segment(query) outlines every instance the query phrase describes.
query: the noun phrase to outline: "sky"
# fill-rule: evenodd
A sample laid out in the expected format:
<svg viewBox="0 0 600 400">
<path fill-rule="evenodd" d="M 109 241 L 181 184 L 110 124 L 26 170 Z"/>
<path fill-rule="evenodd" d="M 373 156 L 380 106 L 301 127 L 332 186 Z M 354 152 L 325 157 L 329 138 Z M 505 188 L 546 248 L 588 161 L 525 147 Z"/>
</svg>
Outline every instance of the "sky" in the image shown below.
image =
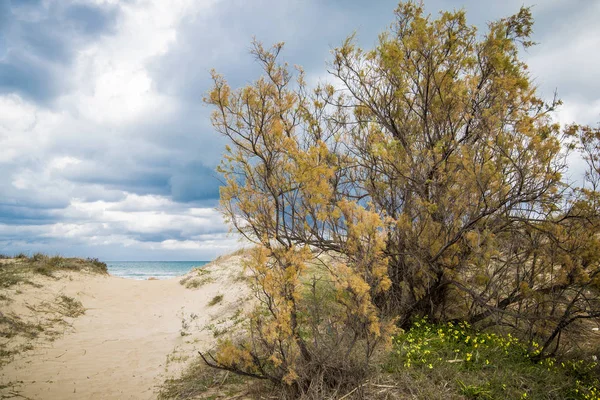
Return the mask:
<svg viewBox="0 0 600 400">
<path fill-rule="evenodd" d="M 378 35 L 391 24 L 397 1 L 287 0 L 0 0 L 0 253 L 37 252 L 114 260 L 209 260 L 243 245 L 230 231 L 217 210 L 219 177 L 215 170 L 226 144 L 209 123 L 210 109 L 201 101 L 211 84 L 209 71 L 213 68 L 224 74 L 234 88 L 256 80 L 260 72 L 249 53 L 252 37 L 268 45 L 285 41 L 284 60 L 304 67 L 309 83 L 327 79 L 326 67 L 331 50 L 356 30 L 360 46 L 372 48 Z M 576 122 L 595 125 L 600 118 L 600 0 L 481 1 L 425 0 L 426 12 L 465 8 L 469 22 L 484 30 L 487 22 L 516 13 L 521 5 L 531 5 L 535 21 L 533 40 L 539 44 L 522 53 L 542 97 L 550 99 L 556 90 L 564 103 L 554 118 L 561 123 Z"/>
</svg>

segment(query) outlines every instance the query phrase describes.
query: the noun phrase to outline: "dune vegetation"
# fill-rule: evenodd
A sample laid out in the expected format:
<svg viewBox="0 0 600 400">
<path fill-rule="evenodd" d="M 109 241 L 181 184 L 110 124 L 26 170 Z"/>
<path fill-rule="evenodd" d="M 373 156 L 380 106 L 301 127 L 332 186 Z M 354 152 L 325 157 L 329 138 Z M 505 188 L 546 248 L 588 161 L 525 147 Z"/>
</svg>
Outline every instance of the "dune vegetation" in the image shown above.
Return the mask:
<svg viewBox="0 0 600 400">
<path fill-rule="evenodd" d="M 221 189 L 221 210 L 233 228 L 255 246 L 245 261 L 257 306 L 245 316 L 244 329 L 220 336 L 217 346 L 200 354 L 202 361 L 165 389 L 165 397 L 186 398 L 204 392 L 208 398 L 221 398 L 220 390 L 234 374 L 265 391 L 246 396 L 276 398 L 598 398 L 597 331 L 600 315 L 600 129 L 574 124 L 562 127 L 551 119 L 561 100 L 540 98 L 520 51 L 532 46 L 533 18 L 525 6 L 509 17 L 492 22 L 482 34 L 466 22 L 466 11 L 443 12 L 437 17 L 425 15 L 421 4 L 410 1 L 398 4 L 395 22 L 369 51 L 360 49 L 353 35 L 334 50 L 328 69 L 335 84 L 323 83 L 310 88 L 300 67 L 293 70 L 281 60 L 283 43 L 267 48 L 255 41 L 253 54 L 265 73 L 250 86 L 232 89 L 223 76 L 213 71 L 214 86 L 205 99 L 214 109 L 212 124 L 230 142 L 219 169 L 226 183 Z M 568 155 L 578 153 L 588 166 L 580 185 L 565 179 Z"/>
<path fill-rule="evenodd" d="M 4 365 L 12 360 L 14 356 L 20 352 L 33 349 L 34 340 L 51 341 L 61 335 L 72 320 L 84 314 L 85 309 L 81 301 L 71 296 L 60 294 L 48 299 L 36 298 L 23 298 L 28 292 L 28 287 L 43 290 L 45 279 L 59 280 L 68 277 L 70 272 L 84 272 L 94 274 L 107 274 L 107 265 L 95 259 L 64 258 L 60 256 L 49 256 L 38 253 L 31 256 L 20 254 L 14 257 L 0 256 L 0 330 L 0 365 Z"/>
<path fill-rule="evenodd" d="M 60 256 L 50 256 L 39 253 L 30 256 L 23 254 L 19 254 L 14 257 L 4 256 L 0 256 L 0 288 L 9 288 L 18 284 L 27 284 L 36 285 L 29 279 L 36 275 L 43 275 L 49 277 L 56 277 L 56 272 L 81 271 L 94 273 L 107 274 L 107 268 L 106 264 L 96 259 L 65 258 Z"/>
</svg>

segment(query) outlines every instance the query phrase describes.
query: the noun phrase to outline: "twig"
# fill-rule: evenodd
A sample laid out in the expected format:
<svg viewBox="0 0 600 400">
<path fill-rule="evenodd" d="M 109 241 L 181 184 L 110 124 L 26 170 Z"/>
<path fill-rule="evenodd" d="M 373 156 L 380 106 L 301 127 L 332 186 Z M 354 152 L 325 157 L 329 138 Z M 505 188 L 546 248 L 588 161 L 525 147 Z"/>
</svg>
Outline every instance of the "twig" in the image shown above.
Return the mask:
<svg viewBox="0 0 600 400">
<path fill-rule="evenodd" d="M 384 385 L 371 383 L 371 387 L 372 386 L 380 388 L 396 388 L 399 386 L 395 385 Z"/>
<path fill-rule="evenodd" d="M 342 400 L 346 398 L 356 391 L 356 390 L 369 383 L 369 380 L 366 381 L 362 383 L 346 394 L 338 399 L 338 400 Z"/>
<path fill-rule="evenodd" d="M 249 393 L 241 393 L 243 394 L 239 394 L 232 397 L 229 397 L 223 400 L 232 400 L 241 398 L 241 397 L 246 395 Z"/>
<path fill-rule="evenodd" d="M 14 391 L 11 391 L 8 393 L 14 397 L 19 397 L 28 400 L 34 400 L 30 398 L 23 395 L 19 393 Z"/>
<path fill-rule="evenodd" d="M 356 391 L 359 387 L 358 385 L 357 387 L 356 387 L 352 390 L 343 396 L 338 399 L 338 400 L 342 400 L 346 398 Z"/>
<path fill-rule="evenodd" d="M 231 371 L 226 371 L 226 373 L 224 377 L 220 383 L 219 386 L 222 386 L 228 377 L 228 376 L 230 372 Z"/>
</svg>

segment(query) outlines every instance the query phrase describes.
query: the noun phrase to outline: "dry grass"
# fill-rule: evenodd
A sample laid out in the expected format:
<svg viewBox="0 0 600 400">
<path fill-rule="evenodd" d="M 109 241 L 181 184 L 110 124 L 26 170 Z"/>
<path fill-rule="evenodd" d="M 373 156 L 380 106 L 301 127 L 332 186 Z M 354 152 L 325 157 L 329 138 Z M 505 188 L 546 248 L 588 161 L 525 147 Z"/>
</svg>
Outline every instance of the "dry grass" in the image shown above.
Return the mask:
<svg viewBox="0 0 600 400">
<path fill-rule="evenodd" d="M 166 380 L 159 392 L 158 397 L 159 400 L 173 399 L 209 399 L 213 400 L 234 398 L 239 399 L 257 399 L 260 392 L 264 392 L 264 388 L 261 386 L 262 382 L 255 382 L 229 372 L 214 369 L 207 367 L 201 360 L 197 360 L 188 366 L 180 377 Z"/>
<path fill-rule="evenodd" d="M 14 313 L 9 313 L 5 314 L 0 311 L 0 336 L 3 340 L 0 343 L 0 366 L 4 365 L 11 361 L 15 355 L 32 348 L 31 341 L 38 338 L 45 332 L 46 328 L 39 322 L 35 323 L 23 320 L 20 316 Z"/>
<path fill-rule="evenodd" d="M 5 288 L 9 288 L 15 285 L 22 284 L 37 285 L 30 279 L 36 275 L 40 275 L 55 278 L 58 271 L 79 271 L 92 273 L 107 274 L 107 268 L 106 264 L 96 259 L 65 258 L 58 256 L 52 257 L 38 253 L 30 257 L 21 254 L 14 258 L 0 259 L 0 289 Z"/>
<path fill-rule="evenodd" d="M 32 348 L 31 342 L 36 339 L 51 341 L 62 334 L 66 327 L 70 326 L 69 320 L 83 315 L 86 310 L 80 301 L 72 297 L 61 294 L 52 301 L 43 301 L 38 304 L 25 306 L 30 312 L 28 316 L 18 314 L 14 312 L 0 313 L 0 338 L 5 339 L 0 342 L 0 366 L 10 362 L 15 355 Z"/>
<path fill-rule="evenodd" d="M 39 291 L 49 279 L 54 280 L 66 276 L 64 272 L 73 271 L 102 274 L 107 274 L 106 264 L 92 258 L 87 260 L 72 258 L 65 258 L 57 256 L 51 257 L 39 253 L 30 257 L 21 254 L 14 258 L 0 257 L 0 301 L 5 303 L 0 315 L 0 365 L 10 362 L 15 355 L 32 348 L 32 340 L 51 341 L 63 333 L 73 319 L 85 314 L 85 308 L 80 301 L 70 296 L 60 293 L 54 297 L 42 296 L 45 300 L 40 299 L 36 296 L 30 297 L 18 296 L 24 292 L 29 293 L 22 285 L 29 285 L 34 287 L 33 291 Z"/>
<path fill-rule="evenodd" d="M 210 276 L 210 270 L 199 268 L 195 268 L 191 273 L 187 275 L 178 282 L 188 289 L 196 289 L 210 283 L 214 283 L 214 278 Z"/>
</svg>

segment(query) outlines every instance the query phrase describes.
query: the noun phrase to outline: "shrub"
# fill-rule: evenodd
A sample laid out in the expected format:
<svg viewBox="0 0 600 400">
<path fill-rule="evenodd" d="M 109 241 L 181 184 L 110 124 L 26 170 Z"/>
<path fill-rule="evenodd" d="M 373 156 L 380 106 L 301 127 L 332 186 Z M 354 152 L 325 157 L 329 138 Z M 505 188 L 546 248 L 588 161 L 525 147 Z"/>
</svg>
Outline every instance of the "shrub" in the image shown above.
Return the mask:
<svg viewBox="0 0 600 400">
<path fill-rule="evenodd" d="M 323 84 L 310 91 L 300 68 L 296 77 L 278 60 L 283 44 L 267 49 L 255 42 L 253 52 L 265 75 L 246 87 L 234 91 L 222 76 L 213 71 L 214 86 L 205 101 L 215 107 L 211 123 L 230 142 L 219 169 L 226 183 L 220 190 L 222 211 L 235 230 L 257 246 L 247 266 L 261 306 L 250 315 L 248 340 L 222 342 L 210 365 L 284 384 L 295 394 L 312 390 L 314 381 L 321 388 L 334 390 L 361 377 L 378 345 L 386 341 L 395 319 L 406 329 L 414 319 L 426 316 L 433 321 L 464 320 L 483 326 L 500 324 L 531 344 L 540 341 L 539 359 L 557 353 L 564 332 L 600 315 L 600 287 L 599 152 L 600 130 L 575 126 L 564 130 L 549 117 L 560 101 L 544 102 L 537 95 L 526 65 L 519 58 L 520 47 L 531 47 L 532 15 L 524 6 L 515 15 L 490 23 L 483 37 L 467 24 L 464 11 L 444 12 L 435 20 L 424 14 L 423 6 L 409 0 L 398 5 L 395 23 L 370 52 L 359 48 L 352 36 L 334 51 L 330 71 L 338 86 Z M 579 148 L 588 164 L 585 187 L 574 187 L 561 180 L 568 149 Z M 336 262 L 320 259 L 312 253 L 336 256 Z M 312 295 L 304 288 L 315 281 Z M 321 264 L 315 275 L 309 264 Z"/>
<path fill-rule="evenodd" d="M 108 273 L 108 269 L 107 264 L 101 261 L 97 258 L 87 258 L 86 260 L 87 262 L 92 264 L 94 268 L 93 269 L 100 273 Z"/>
<path fill-rule="evenodd" d="M 377 347 L 388 342 L 391 334 L 394 330 L 393 321 L 382 319 L 371 302 L 369 291 L 370 286 L 346 264 L 331 264 L 329 268 L 319 268 L 308 249 L 275 250 L 276 256 L 263 248 L 256 248 L 246 266 L 253 271 L 252 278 L 253 288 L 261 303 L 250 315 L 248 323 L 249 337 L 226 338 L 220 341 L 214 354 L 202 354 L 204 359 L 209 365 L 281 384 L 289 396 L 305 395 L 319 397 L 352 387 L 367 376 L 370 361 Z M 379 252 L 375 250 L 372 262 L 376 265 Z"/>
<path fill-rule="evenodd" d="M 35 253 L 31 258 L 33 261 L 40 262 L 45 260 L 49 258 L 49 257 L 43 254 L 38 252 L 39 253 Z"/>
</svg>

